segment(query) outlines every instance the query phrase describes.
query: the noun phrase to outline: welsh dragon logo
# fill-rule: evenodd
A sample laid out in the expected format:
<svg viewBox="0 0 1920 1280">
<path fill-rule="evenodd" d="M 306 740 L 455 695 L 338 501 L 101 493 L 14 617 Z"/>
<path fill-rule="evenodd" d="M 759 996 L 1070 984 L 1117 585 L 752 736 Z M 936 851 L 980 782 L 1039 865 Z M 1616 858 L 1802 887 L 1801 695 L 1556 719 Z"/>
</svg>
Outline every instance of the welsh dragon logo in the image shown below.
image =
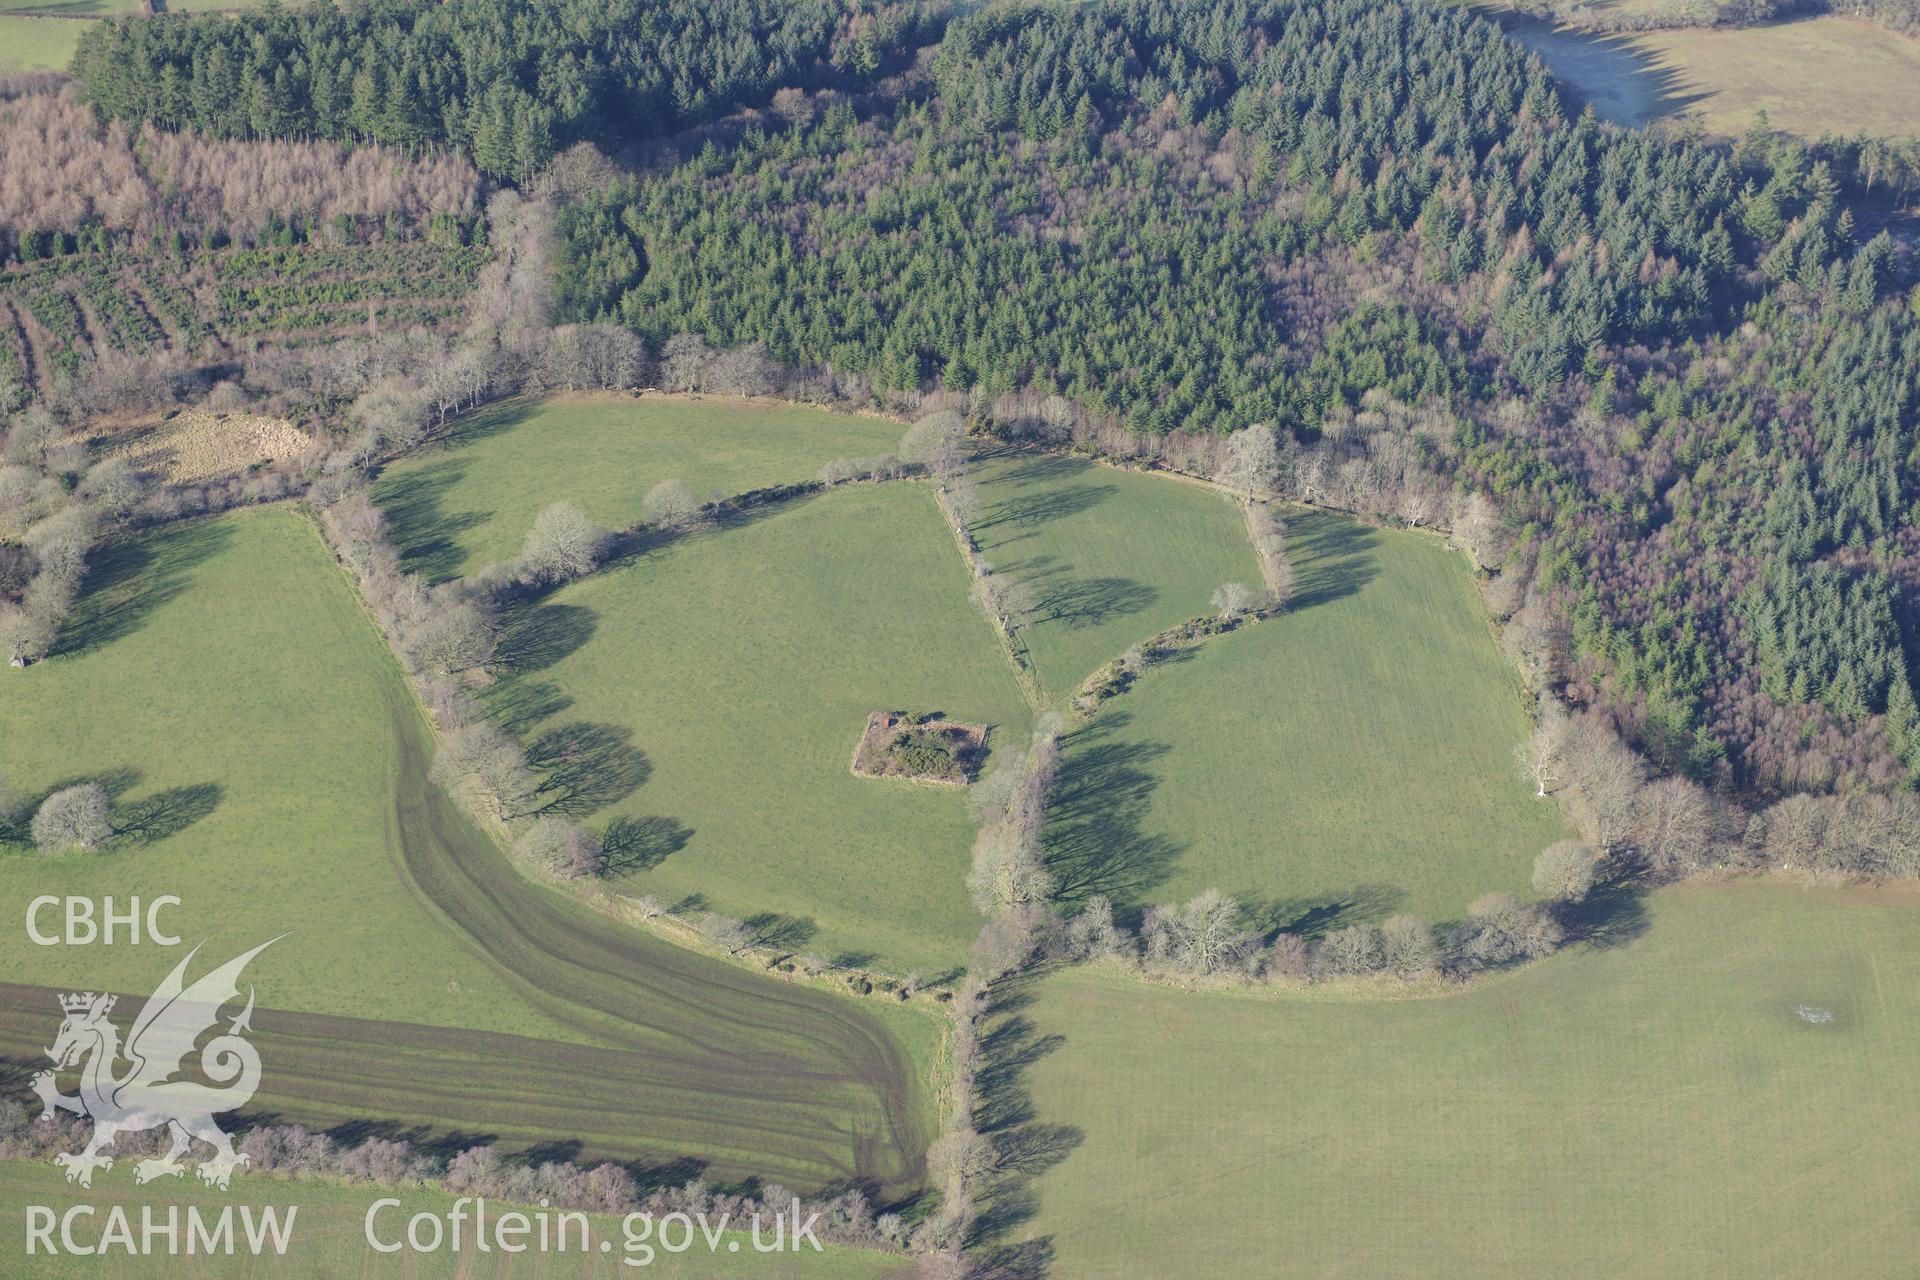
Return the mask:
<svg viewBox="0 0 1920 1280">
<path fill-rule="evenodd" d="M 82 1151 L 55 1155 L 68 1180 L 90 1188 L 94 1169 L 112 1169 L 113 1157 L 102 1154 L 121 1133 L 167 1127 L 172 1145 L 164 1155 L 135 1164 L 136 1183 L 185 1172 L 179 1158 L 196 1138 L 208 1143 L 216 1154 L 196 1166 L 199 1178 L 213 1188 L 227 1189 L 232 1171 L 249 1163 L 212 1117 L 242 1107 L 255 1093 L 262 1073 L 258 1051 L 245 1039 L 254 1005 L 250 986 L 245 1009 L 199 1050 L 199 1070 L 213 1085 L 179 1078 L 203 1033 L 218 1026 L 222 1006 L 239 997 L 238 978 L 245 966 L 277 938 L 244 953 L 186 987 L 183 978 L 198 945 L 164 979 L 138 1014 L 123 1048 L 117 1028 L 108 1019 L 118 997 L 91 993 L 59 996 L 64 1019 L 48 1056 L 57 1066 L 34 1075 L 32 1085 L 46 1109 L 44 1119 L 61 1109 L 92 1119 L 95 1131 Z M 56 1071 L 80 1067 L 79 1095 L 67 1096 L 57 1092 Z M 123 1073 L 115 1074 L 121 1059 L 131 1064 Z"/>
</svg>

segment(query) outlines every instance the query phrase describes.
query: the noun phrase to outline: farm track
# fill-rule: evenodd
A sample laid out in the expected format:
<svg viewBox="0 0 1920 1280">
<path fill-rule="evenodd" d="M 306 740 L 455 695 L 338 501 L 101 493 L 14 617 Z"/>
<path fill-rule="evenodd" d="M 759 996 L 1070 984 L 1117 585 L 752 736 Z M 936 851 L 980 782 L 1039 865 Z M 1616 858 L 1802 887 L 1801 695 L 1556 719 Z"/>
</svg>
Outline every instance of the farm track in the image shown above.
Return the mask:
<svg viewBox="0 0 1920 1280">
<path fill-rule="evenodd" d="M 856 1004 L 829 994 L 765 978 L 640 933 L 531 885 L 429 782 L 423 729 L 398 688 L 390 695 L 399 766 L 389 846 L 409 889 L 538 1009 L 606 1046 L 271 1009 L 254 1014 L 266 1078 L 247 1113 L 321 1128 L 344 1124 L 465 1146 L 484 1141 L 636 1163 L 674 1181 L 695 1175 L 728 1182 L 758 1175 L 802 1190 L 858 1182 L 884 1197 L 917 1187 L 930 1131 L 912 1067 L 894 1040 Z M 33 1070 L 43 1065 L 56 1005 L 51 989 L 0 983 L 0 1057 Z"/>
</svg>

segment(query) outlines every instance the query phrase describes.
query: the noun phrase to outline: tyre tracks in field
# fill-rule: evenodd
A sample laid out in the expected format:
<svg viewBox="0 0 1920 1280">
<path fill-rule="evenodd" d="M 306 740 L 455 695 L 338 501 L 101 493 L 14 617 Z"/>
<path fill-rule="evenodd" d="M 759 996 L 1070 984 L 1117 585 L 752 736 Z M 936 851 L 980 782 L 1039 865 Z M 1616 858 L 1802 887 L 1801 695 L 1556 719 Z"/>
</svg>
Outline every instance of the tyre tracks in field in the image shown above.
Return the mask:
<svg viewBox="0 0 1920 1280">
<path fill-rule="evenodd" d="M 408 1137 L 449 1149 L 489 1142 L 576 1159 L 625 1161 L 668 1181 L 769 1179 L 806 1191 L 855 1183 L 884 1198 L 919 1186 L 932 1124 L 912 1065 L 894 1038 L 856 1002 L 832 994 L 768 978 L 644 934 L 526 880 L 428 778 L 427 732 L 400 688 L 388 695 L 396 748 L 392 825 L 396 870 L 416 900 L 534 1008 L 593 1044 L 276 1009 L 255 1009 L 253 1036 L 265 1065 L 262 1085 L 244 1114 L 262 1120 Z M 0 1057 L 26 1072 L 42 1068 L 58 1015 L 54 989 L 0 982 Z M 139 1006 L 145 995 L 128 994 L 121 1008 Z"/>
</svg>

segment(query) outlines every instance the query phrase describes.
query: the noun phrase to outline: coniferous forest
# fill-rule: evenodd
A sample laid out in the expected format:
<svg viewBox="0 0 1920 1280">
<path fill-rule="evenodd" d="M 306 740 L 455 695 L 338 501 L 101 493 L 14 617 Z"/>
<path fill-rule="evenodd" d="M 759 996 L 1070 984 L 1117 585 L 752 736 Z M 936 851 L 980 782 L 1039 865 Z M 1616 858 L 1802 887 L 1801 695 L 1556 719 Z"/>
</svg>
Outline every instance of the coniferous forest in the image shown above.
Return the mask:
<svg viewBox="0 0 1920 1280">
<path fill-rule="evenodd" d="M 621 177 L 570 193 L 560 216 L 557 302 L 566 320 L 619 322 L 659 349 L 678 333 L 867 378 L 878 393 L 949 389 L 994 397 L 1059 395 L 1135 441 L 1215 437 L 1261 421 L 1281 427 L 1297 493 L 1311 459 L 1329 456 L 1368 473 L 1419 474 L 1492 499 L 1503 520 L 1496 561 L 1528 588 L 1504 610 L 1533 620 L 1566 691 L 1605 709 L 1661 768 L 1756 794 L 1908 785 L 1920 763 L 1914 640 L 1920 504 L 1920 297 L 1912 250 L 1882 225 L 1855 150 L 1756 133 L 1727 146 L 1675 131 L 1627 131 L 1569 111 L 1539 61 L 1463 8 L 1355 0 L 1134 0 L 1101 6 L 999 7 L 948 19 L 931 6 L 666 0 L 459 0 L 426 8 L 377 2 L 99 25 L 82 38 L 73 74 L 102 117 L 237 137 L 323 138 L 462 152 L 484 175 L 524 182 L 571 144 L 661 147 Z"/>
</svg>

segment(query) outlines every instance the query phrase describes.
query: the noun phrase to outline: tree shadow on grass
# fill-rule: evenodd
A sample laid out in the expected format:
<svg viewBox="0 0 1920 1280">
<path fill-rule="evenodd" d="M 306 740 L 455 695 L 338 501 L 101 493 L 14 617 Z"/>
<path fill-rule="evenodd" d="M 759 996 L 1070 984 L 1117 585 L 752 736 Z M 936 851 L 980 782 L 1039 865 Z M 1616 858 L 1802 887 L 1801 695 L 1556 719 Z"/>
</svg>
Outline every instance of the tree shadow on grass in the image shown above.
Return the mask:
<svg viewBox="0 0 1920 1280">
<path fill-rule="evenodd" d="M 752 933 L 752 944 L 777 950 L 791 952 L 806 945 L 818 932 L 817 924 L 811 919 L 772 912 L 764 912 L 747 917 L 743 922 Z"/>
<path fill-rule="evenodd" d="M 550 728 L 526 748 L 528 762 L 540 775 L 536 813 L 581 817 L 625 798 L 648 780 L 652 767 L 644 752 L 630 745 L 632 731 L 620 726 L 579 722 Z"/>
<path fill-rule="evenodd" d="M 1358 886 L 1346 892 L 1278 899 L 1263 899 L 1256 891 L 1239 895 L 1248 923 L 1269 939 L 1281 932 L 1294 933 L 1308 939 L 1315 939 L 1335 930 L 1361 923 L 1377 924 L 1392 915 L 1405 897 L 1404 890 L 1391 884 L 1372 883 Z"/>
<path fill-rule="evenodd" d="M 592 638 L 597 626 L 597 613 L 585 606 L 566 604 L 541 604 L 515 609 L 509 614 L 495 653 L 495 662 L 518 675 L 547 669 L 580 649 Z"/>
<path fill-rule="evenodd" d="M 1121 711 L 1062 738 L 1062 767 L 1048 806 L 1049 821 L 1043 836 L 1049 869 L 1057 881 L 1059 901 L 1071 907 L 1098 893 L 1107 896 L 1123 914 L 1144 905 L 1146 895 L 1169 876 L 1186 845 L 1145 829 L 1154 791 L 1161 781 L 1145 768 L 1172 750 L 1164 743 L 1121 740 L 1117 735 L 1132 719 Z"/>
<path fill-rule="evenodd" d="M 1289 545 L 1298 570 L 1298 578 L 1289 609 L 1297 611 L 1356 594 L 1379 573 L 1374 553 L 1380 538 L 1378 531 L 1354 521 L 1322 512 L 1311 512 L 1293 518 L 1289 524 Z"/>
<path fill-rule="evenodd" d="M 1043 621 L 1059 621 L 1072 630 L 1098 626 L 1113 619 L 1142 612 L 1156 603 L 1160 594 L 1157 589 L 1131 579 L 1110 577 L 1075 579 L 1054 586 L 1040 585 L 1039 608 Z"/>
<path fill-rule="evenodd" d="M 1039 1203 L 1032 1180 L 1065 1160 L 1085 1139 L 1078 1126 L 1039 1121 L 1024 1079 L 1027 1069 L 1065 1045 L 1061 1035 L 1041 1035 L 1031 1021 L 1018 1012 L 1029 1000 L 1025 988 L 1035 977 L 1030 973 L 1006 980 L 989 993 L 989 1024 L 983 1033 L 975 1085 L 974 1126 L 991 1146 L 991 1170 L 981 1179 L 977 1216 L 965 1243 L 992 1276 L 1044 1277 L 1054 1254 L 1051 1237 L 1014 1242 L 1008 1238 L 1037 1213 Z"/>
<path fill-rule="evenodd" d="M 485 688 L 481 695 L 488 717 L 509 733 L 519 736 L 538 724 L 570 708 L 575 701 L 554 683 L 509 676 Z"/>
<path fill-rule="evenodd" d="M 103 647 L 138 631 L 155 610 L 179 596 L 191 583 L 191 571 L 221 550 L 231 538 L 231 530 L 219 521 L 200 520 L 164 532 L 115 540 L 90 553 L 81 594 L 61 628 L 53 648 L 55 656 L 79 656 Z"/>
<path fill-rule="evenodd" d="M 674 819 L 660 816 L 624 817 L 613 819 L 601 839 L 605 856 L 603 876 L 616 877 L 654 868 L 686 846 L 694 832 Z"/>
<path fill-rule="evenodd" d="M 756 491 L 707 508 L 702 519 L 673 529 L 644 523 L 614 533 L 595 572 L 599 574 L 625 567 L 655 553 L 666 551 L 678 543 L 743 529 L 797 507 L 819 496 L 822 491 L 803 484 Z"/>
<path fill-rule="evenodd" d="M 386 516 L 394 545 L 400 550 L 403 568 L 437 582 L 459 576 L 467 551 L 460 536 L 493 520 L 491 512 L 451 512 L 444 509 L 447 497 L 465 475 L 464 464 L 448 459 L 409 471 L 385 473 L 375 487 L 372 494 Z"/>
<path fill-rule="evenodd" d="M 1031 586 L 1035 599 L 1035 622 L 1058 622 L 1072 630 L 1096 626 L 1113 619 L 1141 612 L 1159 601 L 1158 589 L 1131 579 L 1119 577 L 1082 578 L 1073 576 L 1073 566 L 1044 554 L 1000 565 L 995 572 Z"/>
<path fill-rule="evenodd" d="M 1116 494 L 1119 488 L 1111 483 L 1058 489 L 1015 495 L 992 505 L 973 526 L 977 534 L 992 531 L 981 541 L 990 550 L 1010 544 L 1024 537 L 1033 536 L 1041 525 L 1087 511 Z M 1009 525 L 1020 531 L 1009 536 L 1000 536 L 999 529 Z"/>
<path fill-rule="evenodd" d="M 1570 942 L 1580 942 L 1600 949 L 1611 949 L 1628 945 L 1644 935 L 1651 926 L 1644 901 L 1650 888 L 1646 875 L 1637 868 L 1630 868 L 1599 885 L 1579 903 L 1560 905 L 1556 910 L 1557 917 L 1566 930 Z"/>
<path fill-rule="evenodd" d="M 179 833 L 212 813 L 223 798 L 224 789 L 216 783 L 203 783 L 167 789 L 118 809 L 111 818 L 116 837 L 140 844 L 151 844 Z"/>
</svg>

